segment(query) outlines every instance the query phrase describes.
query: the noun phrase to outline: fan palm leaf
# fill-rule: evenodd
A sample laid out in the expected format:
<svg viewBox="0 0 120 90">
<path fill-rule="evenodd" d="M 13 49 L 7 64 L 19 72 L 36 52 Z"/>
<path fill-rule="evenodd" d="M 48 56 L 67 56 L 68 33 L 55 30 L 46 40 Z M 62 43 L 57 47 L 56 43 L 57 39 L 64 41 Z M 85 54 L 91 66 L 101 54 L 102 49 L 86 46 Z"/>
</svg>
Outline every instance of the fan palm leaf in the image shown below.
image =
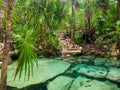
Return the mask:
<svg viewBox="0 0 120 90">
<path fill-rule="evenodd" d="M 16 70 L 14 80 L 19 72 L 19 78 L 21 78 L 22 72 L 24 68 L 25 72 L 25 77 L 27 74 L 29 80 L 31 73 L 33 76 L 33 68 L 36 63 L 36 66 L 38 62 L 36 53 L 35 53 L 34 49 L 34 45 L 35 41 L 32 40 L 34 39 L 31 39 L 32 34 L 31 31 L 27 31 L 27 32 L 26 36 L 24 40 L 21 44 L 20 47 L 19 56 L 17 64 L 17 69 Z"/>
</svg>

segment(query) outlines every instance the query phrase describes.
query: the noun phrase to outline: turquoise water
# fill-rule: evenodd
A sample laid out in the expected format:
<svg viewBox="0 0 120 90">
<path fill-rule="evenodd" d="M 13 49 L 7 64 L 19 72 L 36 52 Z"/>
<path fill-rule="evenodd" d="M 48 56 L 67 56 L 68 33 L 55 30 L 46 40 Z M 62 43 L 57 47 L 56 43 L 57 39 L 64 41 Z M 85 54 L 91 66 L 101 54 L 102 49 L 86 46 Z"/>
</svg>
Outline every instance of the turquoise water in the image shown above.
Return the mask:
<svg viewBox="0 0 120 90">
<path fill-rule="evenodd" d="M 120 67 L 119 69 L 120 63 L 118 60 L 102 58 L 100 58 L 92 56 L 81 56 L 79 57 L 71 57 L 67 58 L 55 57 L 48 57 L 50 58 L 40 57 L 39 60 L 39 68 L 34 67 L 34 76 L 30 78 L 29 82 L 26 78 L 26 81 L 23 74 L 22 78 L 19 81 L 18 76 L 14 82 L 13 79 L 13 74 L 16 68 L 15 63 L 9 65 L 8 78 L 8 84 L 7 82 L 8 87 L 7 90 L 120 90 Z M 24 69 L 23 72 L 24 73 Z M 27 78 L 27 76 L 25 77 Z"/>
</svg>

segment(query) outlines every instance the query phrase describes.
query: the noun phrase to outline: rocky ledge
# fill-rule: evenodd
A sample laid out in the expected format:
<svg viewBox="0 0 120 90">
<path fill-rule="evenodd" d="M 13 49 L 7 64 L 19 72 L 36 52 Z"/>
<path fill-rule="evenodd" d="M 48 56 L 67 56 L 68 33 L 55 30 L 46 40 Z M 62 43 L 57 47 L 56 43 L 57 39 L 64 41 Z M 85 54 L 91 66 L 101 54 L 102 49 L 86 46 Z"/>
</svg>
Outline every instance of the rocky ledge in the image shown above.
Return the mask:
<svg viewBox="0 0 120 90">
<path fill-rule="evenodd" d="M 115 57 L 111 58 L 106 58 L 100 57 L 89 55 L 88 56 L 84 56 L 74 57 L 69 57 L 62 59 L 68 61 L 68 62 L 72 62 L 76 63 L 74 62 L 79 63 L 86 63 L 100 66 L 113 67 L 120 67 L 120 60 L 116 59 Z"/>
<path fill-rule="evenodd" d="M 49 82 L 47 86 L 47 90 L 120 90 L 120 86 L 119 88 L 120 82 L 120 68 L 110 67 L 100 66 L 96 66 L 85 64 L 78 64 L 80 65 L 76 65 L 68 71 L 62 75 L 58 77 L 57 77 L 50 82 Z"/>
<path fill-rule="evenodd" d="M 39 62 L 39 68 L 34 67 L 34 76 L 29 79 L 31 80 L 25 80 L 24 75 L 19 81 L 19 76 L 17 76 L 17 78 L 14 82 L 13 80 L 14 76 L 13 75 L 16 67 L 14 63 L 10 65 L 9 64 L 8 73 L 8 78 L 7 82 L 8 88 L 7 90 L 120 90 L 120 68 L 114 67 L 103 66 L 99 66 L 91 64 L 74 64 L 74 65 L 67 62 L 65 62 L 69 59 L 64 59 L 66 61 L 62 61 L 63 59 L 59 58 L 54 58 L 54 61 L 53 59 L 41 58 Z M 74 57 L 68 60 L 72 60 L 70 61 L 74 60 Z"/>
<path fill-rule="evenodd" d="M 99 79 L 107 79 L 115 82 L 120 83 L 120 75 L 119 71 L 120 73 L 120 68 L 110 67 L 100 66 L 96 66 L 84 64 L 80 64 L 78 65 L 77 65 L 70 70 L 69 72 L 80 74 L 85 75 L 92 78 Z"/>
</svg>

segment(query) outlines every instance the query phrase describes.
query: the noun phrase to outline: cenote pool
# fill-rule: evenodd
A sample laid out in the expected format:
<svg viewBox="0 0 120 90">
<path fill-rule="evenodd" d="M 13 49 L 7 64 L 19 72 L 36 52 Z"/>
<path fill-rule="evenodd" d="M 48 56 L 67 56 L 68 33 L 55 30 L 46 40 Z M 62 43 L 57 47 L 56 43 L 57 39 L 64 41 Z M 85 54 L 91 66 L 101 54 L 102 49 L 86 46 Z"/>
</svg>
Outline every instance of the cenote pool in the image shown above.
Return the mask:
<svg viewBox="0 0 120 90">
<path fill-rule="evenodd" d="M 34 75 L 28 81 L 27 77 L 21 76 L 24 78 L 19 79 L 18 75 L 15 81 L 13 81 L 15 69 L 16 67 L 15 63 L 9 65 L 8 71 L 8 75 L 7 86 L 8 84 L 7 90 L 120 90 L 120 63 L 118 60 L 102 58 L 91 56 L 82 56 L 78 57 L 70 57 L 64 58 L 58 57 L 50 58 L 40 57 L 39 60 L 39 67 L 34 66 Z M 23 72 L 24 74 L 24 69 Z"/>
</svg>

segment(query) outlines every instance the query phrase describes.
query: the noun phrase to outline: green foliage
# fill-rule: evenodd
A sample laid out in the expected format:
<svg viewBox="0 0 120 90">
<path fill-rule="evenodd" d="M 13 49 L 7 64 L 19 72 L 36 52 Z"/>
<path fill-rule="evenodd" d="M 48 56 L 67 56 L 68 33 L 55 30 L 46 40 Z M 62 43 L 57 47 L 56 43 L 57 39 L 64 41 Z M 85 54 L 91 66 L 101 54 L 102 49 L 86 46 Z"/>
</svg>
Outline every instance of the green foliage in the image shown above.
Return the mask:
<svg viewBox="0 0 120 90">
<path fill-rule="evenodd" d="M 118 22 L 117 20 L 116 30 L 117 34 L 120 34 L 120 19 Z"/>
<path fill-rule="evenodd" d="M 30 31 L 29 30 L 26 34 L 24 41 L 22 41 L 22 42 L 19 47 L 20 47 L 19 55 L 17 69 L 16 68 L 15 78 L 16 76 L 19 72 L 19 78 L 21 78 L 21 76 L 23 68 L 25 68 L 25 77 L 27 74 L 29 80 L 31 73 L 33 76 L 33 68 L 35 63 L 37 66 L 38 59 L 37 61 L 37 56 L 34 50 L 34 40 L 30 37 L 32 37 L 32 32 Z"/>
<path fill-rule="evenodd" d="M 33 71 L 33 68 L 34 64 L 37 64 L 37 56 L 34 50 L 35 48 L 35 43 L 37 39 L 37 33 L 34 32 L 34 30 L 27 30 L 27 26 L 25 25 L 22 30 L 24 31 L 22 32 L 20 32 L 22 27 L 19 27 L 18 29 L 18 26 L 16 32 L 18 33 L 13 32 L 15 33 L 12 33 L 13 38 L 15 39 L 17 44 L 16 48 L 19 50 L 18 55 L 19 53 L 18 62 L 18 63 L 15 76 L 15 78 L 18 73 L 19 73 L 19 76 L 21 79 L 22 69 L 25 68 L 25 77 L 27 74 L 28 78 L 28 80 L 30 76 Z"/>
<path fill-rule="evenodd" d="M 34 51 L 36 45 L 37 49 L 40 45 L 42 47 L 41 51 L 38 51 L 42 53 L 51 52 L 55 52 L 59 50 L 58 41 L 58 34 L 59 30 L 64 31 L 68 31 L 66 32 L 70 33 L 72 29 L 72 19 L 75 18 L 75 30 L 76 30 L 75 34 L 74 41 L 79 44 L 79 43 L 84 42 L 83 37 L 81 37 L 85 34 L 88 34 L 94 30 L 95 34 L 97 33 L 97 38 L 95 38 L 99 45 L 103 41 L 106 36 L 107 35 L 111 37 L 111 41 L 113 40 L 115 43 L 117 40 L 117 35 L 120 34 L 120 27 L 119 20 L 116 25 L 117 10 L 116 8 L 117 0 L 88 0 L 80 0 L 60 1 L 62 0 L 16 0 L 15 3 L 13 14 L 13 20 L 12 37 L 15 42 L 14 45 L 14 49 L 18 49 L 19 51 L 19 57 L 18 61 L 19 61 L 17 70 L 16 75 L 17 75 L 18 71 L 21 75 L 23 67 L 27 71 L 26 75 L 32 70 L 32 66 L 34 62 L 34 57 L 36 63 L 36 55 Z M 91 13 L 87 13 L 92 15 L 88 16 L 90 15 L 87 16 L 90 17 L 91 31 L 89 30 L 90 31 L 85 30 L 86 21 L 87 15 L 84 14 L 86 10 L 90 12 Z M 75 13 L 73 17 L 71 13 L 72 9 L 72 5 L 74 5 L 75 4 Z M 92 38 L 93 34 L 92 32 L 89 38 Z M 79 4 L 80 5 L 76 5 L 76 1 Z"/>
<path fill-rule="evenodd" d="M 83 34 L 83 32 L 76 32 L 74 38 L 75 43 L 79 44 L 79 43 L 83 42 L 82 36 Z"/>
<path fill-rule="evenodd" d="M 84 10 L 80 9 L 78 9 L 77 8 L 75 17 L 76 23 L 76 29 L 79 30 L 80 28 L 84 28 L 85 24 L 84 20 L 85 21 L 84 17 L 85 18 L 84 14 Z"/>
<path fill-rule="evenodd" d="M 12 34 L 12 38 L 15 42 L 14 43 L 14 49 L 17 49 L 18 51 L 18 57 L 19 55 L 17 62 L 17 68 L 15 73 L 15 77 L 14 80 L 19 73 L 19 78 L 21 78 L 22 70 L 25 69 L 25 76 L 28 76 L 28 80 L 32 74 L 33 76 L 33 69 L 34 65 L 37 65 L 38 59 L 37 61 L 37 56 L 35 51 L 36 49 L 36 40 L 37 42 L 39 38 L 39 34 L 38 34 L 40 29 L 40 25 L 41 21 L 36 19 L 40 16 L 35 14 L 38 12 L 34 10 L 36 9 L 34 2 L 32 1 L 24 0 L 26 1 L 19 1 L 15 3 L 13 14 L 13 26 L 11 36 Z"/>
<path fill-rule="evenodd" d="M 69 7 L 68 9 L 68 4 L 66 3 L 63 4 L 61 1 L 51 0 L 47 0 L 43 1 L 41 0 L 38 4 L 38 6 L 37 11 L 38 9 L 37 15 L 41 14 L 40 15 L 39 18 L 38 16 L 40 23 L 41 21 L 40 26 L 41 26 L 39 30 L 40 31 L 39 33 L 41 38 L 39 38 L 39 41 L 43 41 L 42 42 L 38 44 L 44 48 L 41 51 L 41 52 L 48 51 L 48 49 L 52 49 L 49 47 L 51 46 L 56 49 L 58 49 L 58 37 L 57 32 L 60 28 L 64 28 L 65 26 L 66 20 L 68 20 L 68 13 Z"/>
<path fill-rule="evenodd" d="M 1 8 L 2 1 L 3 0 L 0 0 L 0 6 Z"/>
</svg>

